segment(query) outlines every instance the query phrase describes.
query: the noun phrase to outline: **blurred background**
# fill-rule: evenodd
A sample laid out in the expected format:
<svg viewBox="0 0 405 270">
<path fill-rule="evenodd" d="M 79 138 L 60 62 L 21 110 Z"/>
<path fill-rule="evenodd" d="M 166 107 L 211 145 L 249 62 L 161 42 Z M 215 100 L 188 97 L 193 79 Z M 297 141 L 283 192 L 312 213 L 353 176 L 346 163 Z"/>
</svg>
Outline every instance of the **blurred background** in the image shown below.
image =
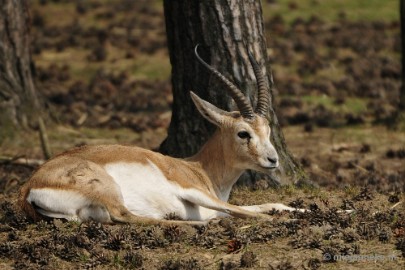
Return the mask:
<svg viewBox="0 0 405 270">
<path fill-rule="evenodd" d="M 262 4 L 269 58 L 272 66 L 276 90 L 276 110 L 290 150 L 303 164 L 314 181 L 325 186 L 352 184 L 372 184 L 383 190 L 405 190 L 404 178 L 405 136 L 404 132 L 387 129 L 391 116 L 397 109 L 401 83 L 399 0 L 299 0 L 263 0 Z M 31 40 L 36 87 L 43 94 L 57 126 L 48 130 L 53 153 L 57 153 L 75 145 L 101 143 L 128 143 L 156 149 L 164 138 L 170 121 L 172 100 L 170 76 L 171 69 L 166 42 L 163 1 L 102 0 L 77 1 L 57 0 L 30 0 Z M 5 143 L 2 147 L 3 153 L 15 155 L 16 148 L 19 154 L 33 157 L 41 155 L 39 143 L 24 137 Z"/>
<path fill-rule="evenodd" d="M 170 118 L 161 114 L 170 111 L 171 98 L 170 73 L 171 69 L 166 45 L 165 26 L 162 1 L 84 1 L 41 0 L 31 2 L 32 46 L 38 81 L 37 86 L 48 98 L 50 106 L 55 108 L 59 121 L 75 126 L 101 126 L 114 128 L 125 126 L 139 132 L 149 128 L 166 127 Z M 307 124 L 307 130 L 312 126 L 333 127 L 382 121 L 395 110 L 399 95 L 400 81 L 400 44 L 399 4 L 397 0 L 377 1 L 354 1 L 334 0 L 330 1 L 308 0 L 301 1 L 267 0 L 262 2 L 269 56 L 273 69 L 277 91 L 278 112 L 283 125 Z M 147 119 L 140 113 L 147 113 Z"/>
</svg>

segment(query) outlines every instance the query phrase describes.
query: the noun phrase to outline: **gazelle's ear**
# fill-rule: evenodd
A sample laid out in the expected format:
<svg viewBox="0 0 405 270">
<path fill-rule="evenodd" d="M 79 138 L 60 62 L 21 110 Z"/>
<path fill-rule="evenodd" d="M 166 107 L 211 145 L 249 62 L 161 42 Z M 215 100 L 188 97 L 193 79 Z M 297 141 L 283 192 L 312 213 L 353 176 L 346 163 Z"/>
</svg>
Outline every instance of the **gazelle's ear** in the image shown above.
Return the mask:
<svg viewBox="0 0 405 270">
<path fill-rule="evenodd" d="M 202 116 L 212 123 L 218 126 L 219 126 L 223 125 L 226 120 L 227 117 L 231 115 L 231 113 L 225 111 L 220 109 L 208 102 L 204 100 L 197 96 L 194 92 L 190 91 L 190 94 L 193 101 L 198 110 Z"/>
</svg>

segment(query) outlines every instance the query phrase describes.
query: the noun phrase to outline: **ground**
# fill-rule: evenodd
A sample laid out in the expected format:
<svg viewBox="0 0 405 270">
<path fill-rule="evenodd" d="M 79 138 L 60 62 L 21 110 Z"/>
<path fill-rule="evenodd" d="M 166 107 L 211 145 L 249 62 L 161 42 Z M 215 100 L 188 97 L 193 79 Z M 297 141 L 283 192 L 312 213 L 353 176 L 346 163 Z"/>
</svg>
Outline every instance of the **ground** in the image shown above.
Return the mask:
<svg viewBox="0 0 405 270">
<path fill-rule="evenodd" d="M 280 202 L 296 207 L 311 209 L 309 213 L 271 213 L 273 221 L 226 219 L 214 221 L 207 226 L 165 226 L 80 224 L 58 220 L 32 222 L 17 210 L 15 203 L 19 189 L 36 167 L 5 162 L 2 156 L 43 159 L 37 133 L 30 132 L 4 142 L 0 147 L 0 211 L 0 269 L 129 269 L 133 268 L 156 269 L 385 269 L 403 269 L 405 265 L 405 131 L 392 129 L 391 117 L 397 108 L 400 84 L 400 34 L 398 4 L 395 0 L 324 1 L 314 0 L 292 1 L 262 0 L 269 56 L 277 89 L 274 99 L 289 149 L 304 166 L 313 185 L 296 187 L 286 181 L 283 186 L 274 187 L 265 181 L 259 181 L 252 187 L 236 186 L 229 202 L 240 205 Z M 165 137 L 171 114 L 170 66 L 166 45 L 162 1 L 89 1 L 39 0 L 31 2 L 32 46 L 37 88 L 45 97 L 54 122 L 47 122 L 49 141 L 54 154 L 78 145 L 105 143 L 133 144 L 155 150 Z M 338 212 L 344 209 L 356 210 L 352 213 Z"/>
</svg>

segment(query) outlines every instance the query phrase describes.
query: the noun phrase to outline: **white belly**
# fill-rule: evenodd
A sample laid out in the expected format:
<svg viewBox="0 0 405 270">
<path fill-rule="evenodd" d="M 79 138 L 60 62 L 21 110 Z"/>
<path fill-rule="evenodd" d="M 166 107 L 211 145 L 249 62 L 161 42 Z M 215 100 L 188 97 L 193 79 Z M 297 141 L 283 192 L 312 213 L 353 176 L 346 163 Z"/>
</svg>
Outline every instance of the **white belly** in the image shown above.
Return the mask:
<svg viewBox="0 0 405 270">
<path fill-rule="evenodd" d="M 149 217 L 157 219 L 165 219 L 169 214 L 174 214 L 185 220 L 204 220 L 212 218 L 216 216 L 216 211 L 200 207 L 189 203 L 181 199 L 181 195 L 188 191 L 174 182 L 167 179 L 156 165 L 151 162 L 149 164 L 133 163 L 127 163 L 122 162 L 118 163 L 113 163 L 105 165 L 105 169 L 118 185 L 120 187 L 124 202 L 127 209 L 136 215 L 141 216 Z"/>
</svg>

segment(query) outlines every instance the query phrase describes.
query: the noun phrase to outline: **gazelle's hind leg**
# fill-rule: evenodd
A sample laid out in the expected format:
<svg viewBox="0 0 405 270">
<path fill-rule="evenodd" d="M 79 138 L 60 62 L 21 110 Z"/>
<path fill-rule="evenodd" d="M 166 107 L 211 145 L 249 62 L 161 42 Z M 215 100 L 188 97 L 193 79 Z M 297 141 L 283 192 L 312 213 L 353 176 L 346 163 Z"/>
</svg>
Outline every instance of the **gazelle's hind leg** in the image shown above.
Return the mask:
<svg viewBox="0 0 405 270">
<path fill-rule="evenodd" d="M 41 215 L 53 218 L 63 218 L 69 220 L 85 221 L 86 220 L 95 220 L 101 222 L 109 222 L 110 218 L 106 208 L 93 202 L 88 198 L 73 190 L 46 188 L 38 188 L 36 189 L 31 189 L 26 199 L 34 208 Z"/>
</svg>

